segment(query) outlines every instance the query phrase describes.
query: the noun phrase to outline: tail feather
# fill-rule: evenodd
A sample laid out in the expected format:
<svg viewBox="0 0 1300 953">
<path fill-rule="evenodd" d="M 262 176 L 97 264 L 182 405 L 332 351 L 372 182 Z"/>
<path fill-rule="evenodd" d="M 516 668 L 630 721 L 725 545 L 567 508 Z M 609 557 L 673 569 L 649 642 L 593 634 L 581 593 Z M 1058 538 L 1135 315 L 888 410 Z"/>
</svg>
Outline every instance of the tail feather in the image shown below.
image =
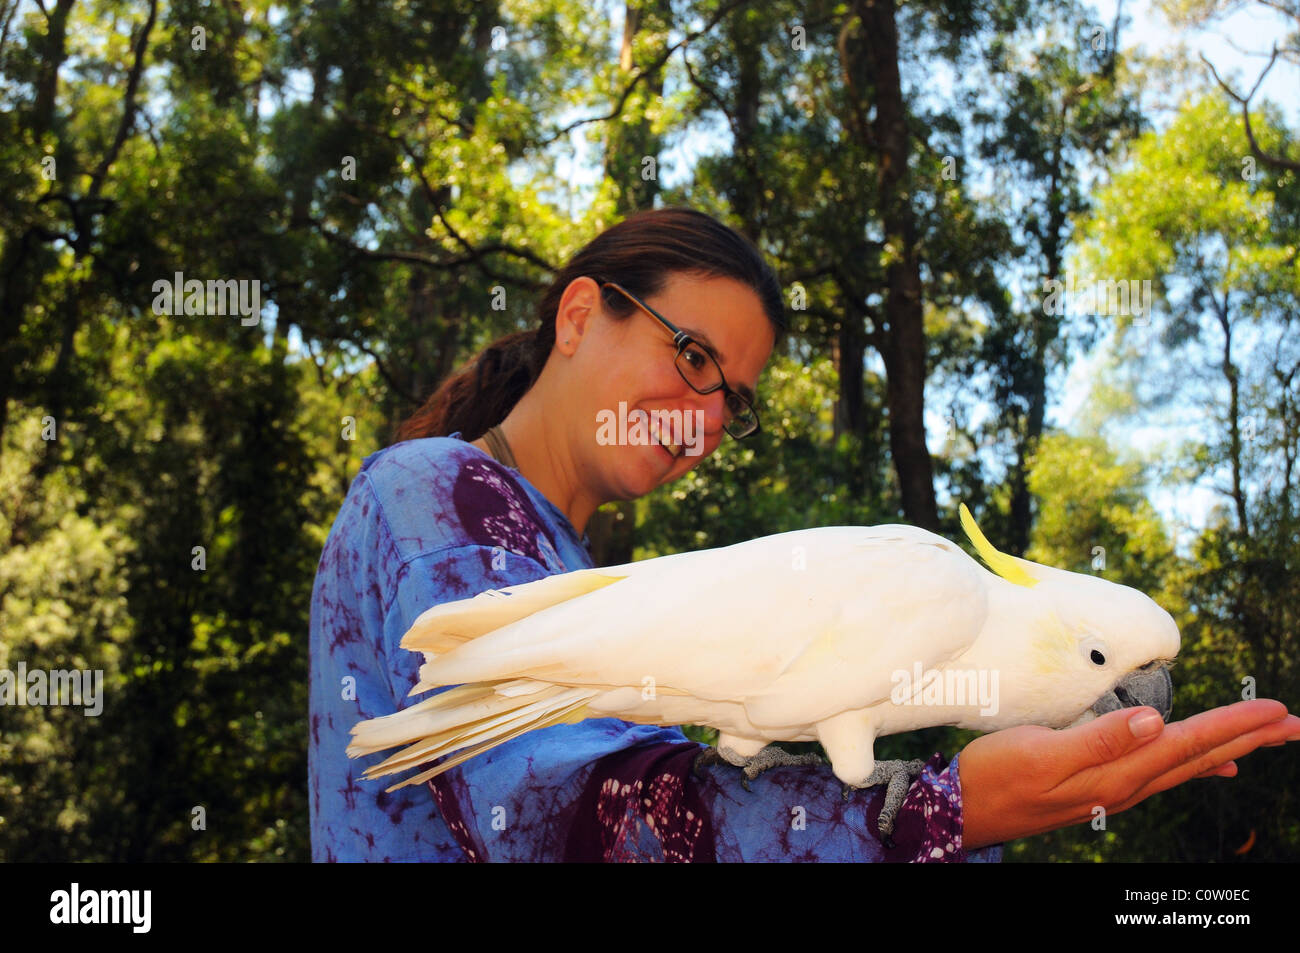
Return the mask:
<svg viewBox="0 0 1300 953">
<path fill-rule="evenodd" d="M 390 747 L 401 744 L 409 745 L 386 760 L 367 769 L 367 775 L 380 776 L 422 763 L 477 742 L 484 731 L 504 724 L 503 719 L 513 719 L 517 713 L 528 708 L 528 704 L 503 696 L 491 709 L 483 708 L 474 711 L 464 708 L 450 714 L 457 716 L 448 727 L 440 731 L 430 731 L 428 726 L 413 719 L 403 732 L 403 737 L 383 746 Z M 561 687 L 542 685 L 549 690 L 543 701 L 566 690 Z"/>
<path fill-rule="evenodd" d="M 529 731 L 564 723 L 577 723 L 586 717 L 585 699 L 580 699 L 569 704 L 554 714 L 539 721 L 526 723 L 505 735 L 491 739 L 466 750 L 430 769 L 386 789 L 386 794 L 408 785 L 422 783 L 498 745 L 511 740 Z"/>
<path fill-rule="evenodd" d="M 404 745 L 403 749 L 363 772 L 366 778 L 382 776 L 450 755 L 456 757 L 387 790 L 418 783 L 525 732 L 557 723 L 581 721 L 586 702 L 606 690 L 602 687 L 555 684 L 544 680 L 551 671 L 560 676 L 565 669 L 561 661 L 529 665 L 518 671 L 495 671 L 471 677 L 452 678 L 439 675 L 439 660 L 469 642 L 549 608 L 603 588 L 627 577 L 593 569 L 556 575 L 432 607 L 419 616 L 400 640 L 403 648 L 424 653 L 419 679 L 407 697 L 450 684 L 459 686 L 395 713 L 354 725 L 347 755 L 354 758 Z"/>
<path fill-rule="evenodd" d="M 356 724 L 352 730 L 352 741 L 347 750 L 348 757 L 356 757 L 382 750 L 412 740 L 415 736 L 410 735 L 408 728 L 413 719 L 431 713 L 449 709 L 454 710 L 465 704 L 473 704 L 494 695 L 490 685 L 475 684 L 457 687 L 395 713 L 370 719 Z"/>
<path fill-rule="evenodd" d="M 557 709 L 584 703 L 587 696 L 571 697 L 565 689 L 565 696 L 548 703 L 535 703 L 524 709 L 517 709 L 479 719 L 474 722 L 447 731 L 439 735 L 426 737 L 398 752 L 384 762 L 367 769 L 366 778 L 380 777 L 422 764 L 453 753 L 478 746 L 478 750 L 486 750 L 505 740 L 505 736 L 516 728 L 528 730 L 539 726 L 539 719 L 545 719 Z"/>
<path fill-rule="evenodd" d="M 456 758 L 386 790 L 392 790 L 426 780 L 476 755 L 525 732 L 564 721 L 578 721 L 584 716 L 579 713 L 589 699 L 601 693 L 601 689 L 568 687 L 534 683 L 538 688 L 529 691 L 524 678 L 496 685 L 490 683 L 461 686 L 396 713 L 360 723 L 352 728 L 353 740 L 347 750 L 349 757 L 358 757 L 403 744 L 408 745 L 384 761 L 365 769 L 364 778 L 382 777 L 459 751 Z M 504 687 L 509 694 L 497 692 Z"/>
<path fill-rule="evenodd" d="M 438 737 L 464 727 L 468 724 L 511 712 L 520 706 L 514 697 L 491 695 L 463 703 L 455 707 L 432 710 L 406 709 L 382 720 L 376 719 L 366 731 L 359 725 L 354 732 L 354 746 L 359 754 L 370 753 L 421 739 Z"/>
</svg>

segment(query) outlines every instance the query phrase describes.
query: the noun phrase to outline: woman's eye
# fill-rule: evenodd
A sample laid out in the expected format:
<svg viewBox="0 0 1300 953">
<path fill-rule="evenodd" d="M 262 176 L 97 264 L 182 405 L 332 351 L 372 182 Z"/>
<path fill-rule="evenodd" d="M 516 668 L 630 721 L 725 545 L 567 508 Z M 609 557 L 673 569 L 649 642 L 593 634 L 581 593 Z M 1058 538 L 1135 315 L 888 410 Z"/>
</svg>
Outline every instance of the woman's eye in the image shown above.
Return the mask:
<svg viewBox="0 0 1300 953">
<path fill-rule="evenodd" d="M 688 348 L 685 353 L 688 361 L 696 370 L 705 367 L 706 359 L 701 352 L 693 348 Z"/>
</svg>

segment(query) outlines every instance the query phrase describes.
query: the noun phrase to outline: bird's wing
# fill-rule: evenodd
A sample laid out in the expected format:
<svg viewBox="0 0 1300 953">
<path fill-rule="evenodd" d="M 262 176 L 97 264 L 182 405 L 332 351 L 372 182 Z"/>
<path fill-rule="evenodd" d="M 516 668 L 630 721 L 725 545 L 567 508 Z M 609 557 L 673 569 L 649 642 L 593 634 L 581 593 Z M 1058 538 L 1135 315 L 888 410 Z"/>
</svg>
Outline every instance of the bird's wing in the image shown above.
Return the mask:
<svg viewBox="0 0 1300 953">
<path fill-rule="evenodd" d="M 982 570 L 968 555 L 942 537 L 908 526 L 824 527 L 770 536 L 729 547 L 682 554 L 548 579 L 513 588 L 512 596 L 468 600 L 442 607 L 460 632 L 478 631 L 497 619 L 503 600 L 535 599 L 529 588 L 587 573 L 586 582 L 556 583 L 555 594 L 563 595 L 565 585 L 589 588 L 478 636 L 449 645 L 421 669 L 422 687 L 531 677 L 554 685 L 655 687 L 658 691 L 716 701 L 743 702 L 754 724 L 806 723 L 841 711 L 863 707 L 889 697 L 894 670 L 937 666 L 967 650 L 982 628 L 987 609 Z M 468 607 L 477 601 L 485 621 L 476 622 Z"/>
<path fill-rule="evenodd" d="M 402 648 L 434 655 L 449 652 L 457 646 L 546 609 L 616 582 L 623 577 L 607 570 L 591 569 L 555 575 L 502 589 L 485 591 L 472 598 L 445 603 L 430 608 L 417 617 L 401 640 Z"/>
</svg>

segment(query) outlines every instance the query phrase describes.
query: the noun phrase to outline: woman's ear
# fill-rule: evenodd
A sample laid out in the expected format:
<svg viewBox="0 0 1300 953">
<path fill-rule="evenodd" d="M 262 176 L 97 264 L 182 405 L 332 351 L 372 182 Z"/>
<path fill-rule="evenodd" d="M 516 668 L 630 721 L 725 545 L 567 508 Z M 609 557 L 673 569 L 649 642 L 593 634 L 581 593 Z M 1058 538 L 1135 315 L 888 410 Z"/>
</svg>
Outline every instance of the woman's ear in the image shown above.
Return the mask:
<svg viewBox="0 0 1300 953">
<path fill-rule="evenodd" d="M 601 308 L 600 288 L 591 277 L 583 276 L 571 281 L 562 296 L 556 315 L 556 348 L 566 355 L 571 355 L 576 351 L 594 316 Z"/>
</svg>

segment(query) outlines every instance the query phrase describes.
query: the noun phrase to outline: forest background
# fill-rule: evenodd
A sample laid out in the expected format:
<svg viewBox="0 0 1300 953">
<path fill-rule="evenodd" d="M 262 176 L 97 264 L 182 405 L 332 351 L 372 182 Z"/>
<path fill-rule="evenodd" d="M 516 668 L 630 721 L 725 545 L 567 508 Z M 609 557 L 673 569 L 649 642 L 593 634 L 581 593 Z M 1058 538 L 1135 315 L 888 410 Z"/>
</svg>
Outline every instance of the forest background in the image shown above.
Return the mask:
<svg viewBox="0 0 1300 953">
<path fill-rule="evenodd" d="M 762 434 L 723 446 L 688 476 L 636 502 L 603 507 L 590 528 L 598 564 L 611 564 L 817 525 L 910 522 L 961 540 L 955 509 L 964 500 L 1000 549 L 1142 588 L 1175 615 L 1185 637 L 1175 675 L 1175 718 L 1258 694 L 1296 706 L 1300 539 L 1293 485 L 1300 442 L 1300 148 L 1295 141 L 1300 38 L 1299 0 L 1158 0 L 1140 16 L 1189 41 L 1248 11 L 1261 30 L 1228 38 L 1253 57 L 1242 70 L 1174 46 L 1150 51 L 1127 40 L 1131 11 L 1038 0 L 629 0 L 206 2 L 199 0 L 0 0 L 0 669 L 92 669 L 105 673 L 103 714 L 56 706 L 0 706 L 0 860 L 306 860 L 307 629 L 314 570 L 333 518 L 364 457 L 390 443 L 396 423 L 489 340 L 535 324 L 534 306 L 554 271 L 600 231 L 639 208 L 685 204 L 714 214 L 756 241 L 780 276 L 791 327 L 760 382 Z M 1272 748 L 1242 760 L 1238 778 L 1191 782 L 1113 818 L 1010 844 L 1008 860 L 1300 860 L 1300 758 Z M 260 315 L 166 313 L 155 286 L 183 279 L 258 281 Z M 973 734 L 942 728 L 884 740 L 884 757 L 957 751 Z"/>
</svg>

